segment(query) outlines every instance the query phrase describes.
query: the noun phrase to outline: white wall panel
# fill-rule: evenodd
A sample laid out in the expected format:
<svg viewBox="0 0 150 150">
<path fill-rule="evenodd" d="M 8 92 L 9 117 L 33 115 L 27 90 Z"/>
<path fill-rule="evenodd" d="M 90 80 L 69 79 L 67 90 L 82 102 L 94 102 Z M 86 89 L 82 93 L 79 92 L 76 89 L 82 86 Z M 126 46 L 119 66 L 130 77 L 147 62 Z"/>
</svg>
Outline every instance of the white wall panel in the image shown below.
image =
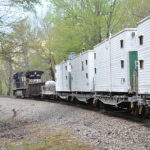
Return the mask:
<svg viewBox="0 0 150 150">
<path fill-rule="evenodd" d="M 138 24 L 138 36 L 139 36 L 143 35 L 144 39 L 143 41 L 143 45 L 140 45 L 138 40 L 138 59 L 140 60 L 144 60 L 144 68 L 142 69 L 141 70 L 139 66 L 139 75 L 138 79 L 139 78 L 138 82 L 139 86 L 139 93 L 143 94 L 145 93 L 150 94 L 150 15 L 149 17 L 145 19 Z"/>
<path fill-rule="evenodd" d="M 56 74 L 55 72 L 56 84 L 56 91 L 62 91 L 63 89 L 63 76 L 62 72 L 63 74 L 62 67 L 63 69 L 63 64 L 58 64 L 58 66 L 57 64 L 55 68 Z"/>
<path fill-rule="evenodd" d="M 99 44 L 94 47 L 94 51 L 96 54 L 96 59 L 94 60 L 94 64 L 97 70 L 97 72 L 95 75 L 95 89 L 96 91 L 105 92 L 126 92 L 130 89 L 129 62 L 129 51 L 136 51 L 137 49 L 136 40 L 137 42 L 136 33 L 136 29 L 126 29 L 118 33 L 109 39 Z M 121 60 L 125 61 L 124 62 L 124 68 L 121 68 Z M 123 48 L 120 47 L 120 40 L 123 40 Z M 122 80 L 126 80 L 123 83 Z"/>
<path fill-rule="evenodd" d="M 136 46 L 136 29 L 125 29 L 125 30 L 121 32 L 115 36 L 111 38 L 110 43 L 111 41 L 111 67 L 112 85 L 112 92 L 128 92 L 129 89 L 131 89 L 130 84 L 130 75 L 129 68 L 130 70 L 129 58 L 129 52 L 132 51 L 137 51 Z M 121 68 L 121 60 L 125 61 L 124 62 L 124 68 Z M 123 48 L 121 48 L 120 41 L 123 40 Z M 132 35 L 134 34 L 135 36 Z"/>
<path fill-rule="evenodd" d="M 92 51 L 86 51 L 82 53 L 78 56 L 70 61 L 72 68 L 71 70 L 72 80 L 73 78 L 72 83 L 72 91 L 81 92 L 88 92 L 93 91 L 93 85 L 94 69 L 94 52 Z M 82 71 L 82 62 L 83 64 L 83 68 L 84 68 Z M 88 78 L 87 79 L 86 74 L 88 74 Z M 86 63 L 87 60 L 87 65 Z"/>
<path fill-rule="evenodd" d="M 103 41 L 105 42 L 101 43 L 98 45 L 94 47 L 94 53 L 96 54 L 96 58 L 94 62 L 94 65 L 97 71 L 94 78 L 96 79 L 94 79 L 95 87 L 95 91 L 108 91 L 112 90 L 110 88 L 110 54 L 109 45 L 109 41 Z"/>
</svg>

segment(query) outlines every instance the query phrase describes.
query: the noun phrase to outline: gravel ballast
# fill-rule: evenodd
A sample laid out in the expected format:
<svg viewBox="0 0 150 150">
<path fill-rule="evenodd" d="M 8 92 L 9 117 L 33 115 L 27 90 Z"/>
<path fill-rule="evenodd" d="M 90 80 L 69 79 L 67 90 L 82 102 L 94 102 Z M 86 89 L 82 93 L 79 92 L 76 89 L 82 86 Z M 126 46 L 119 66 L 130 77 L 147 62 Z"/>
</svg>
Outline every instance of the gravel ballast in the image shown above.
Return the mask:
<svg viewBox="0 0 150 150">
<path fill-rule="evenodd" d="M 42 123 L 47 130 L 52 130 L 60 126 L 66 128 L 71 132 L 75 139 L 96 147 L 97 150 L 101 148 L 111 150 L 150 150 L 150 127 L 149 123 L 142 123 L 112 115 L 108 115 L 100 112 L 67 105 L 56 103 L 40 101 L 22 99 L 6 98 L 1 97 L 0 100 L 0 120 L 3 121 L 12 120 L 12 122 L 15 120 L 21 120 L 22 124 L 37 123 Z M 4 134 L 8 135 L 8 133 L 5 126 L 0 123 L 0 141 L 5 140 L 3 139 L 7 140 L 7 136 L 6 138 Z M 21 126 L 19 126 L 18 130 L 21 130 Z M 20 138 L 24 138 L 22 134 Z M 20 134 L 19 131 L 15 134 Z M 10 126 L 9 133 L 11 129 Z M 24 132 L 27 130 L 25 128 Z"/>
</svg>

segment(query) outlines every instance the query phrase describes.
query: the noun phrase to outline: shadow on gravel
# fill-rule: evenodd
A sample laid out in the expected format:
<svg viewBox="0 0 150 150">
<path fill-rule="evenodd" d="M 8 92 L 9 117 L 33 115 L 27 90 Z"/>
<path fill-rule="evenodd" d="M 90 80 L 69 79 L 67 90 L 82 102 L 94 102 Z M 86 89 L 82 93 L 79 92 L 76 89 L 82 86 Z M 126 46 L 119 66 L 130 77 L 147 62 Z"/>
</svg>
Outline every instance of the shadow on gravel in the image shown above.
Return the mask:
<svg viewBox="0 0 150 150">
<path fill-rule="evenodd" d="M 94 111 L 104 115 L 106 115 L 110 117 L 115 117 L 117 118 L 126 120 L 131 122 L 135 122 L 141 124 L 141 125 L 146 127 L 149 128 L 150 128 L 150 119 L 148 119 L 140 117 L 134 116 L 129 113 L 126 112 L 122 110 L 115 110 L 114 108 L 106 109 L 103 108 L 101 109 L 95 107 L 91 107 L 91 106 L 83 102 L 79 102 L 75 104 L 69 102 L 63 101 L 47 100 L 45 100 L 50 102 L 53 103 L 58 103 L 62 105 L 74 106 L 78 108 L 84 109 L 90 111 Z"/>
<path fill-rule="evenodd" d="M 122 111 L 118 112 L 120 111 L 112 111 L 108 110 L 110 111 L 105 110 L 101 110 L 103 111 L 100 111 L 100 113 L 106 115 L 110 117 L 115 117 L 126 120 L 131 122 L 135 122 L 141 124 L 141 125 L 146 127 L 149 128 L 150 128 L 150 119 L 141 118 L 139 117 L 133 116 L 130 114 Z"/>
</svg>

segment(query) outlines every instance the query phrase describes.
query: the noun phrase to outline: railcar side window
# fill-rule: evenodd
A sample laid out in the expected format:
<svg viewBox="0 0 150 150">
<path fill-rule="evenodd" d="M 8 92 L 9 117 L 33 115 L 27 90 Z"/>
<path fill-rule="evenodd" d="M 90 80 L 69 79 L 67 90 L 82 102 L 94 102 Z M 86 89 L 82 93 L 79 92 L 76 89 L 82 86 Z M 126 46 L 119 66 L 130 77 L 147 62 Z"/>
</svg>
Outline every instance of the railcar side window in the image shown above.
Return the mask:
<svg viewBox="0 0 150 150">
<path fill-rule="evenodd" d="M 124 69 L 124 60 L 121 60 L 121 69 Z"/>
<path fill-rule="evenodd" d="M 125 78 L 121 78 L 121 84 L 124 84 L 125 82 Z"/>
<path fill-rule="evenodd" d="M 122 40 L 120 40 L 120 47 L 123 48 L 124 46 L 124 41 Z"/>
<path fill-rule="evenodd" d="M 94 59 L 96 59 L 96 53 L 94 53 Z"/>
<path fill-rule="evenodd" d="M 97 69 L 95 67 L 94 71 L 95 69 L 95 75 L 97 73 Z"/>
<path fill-rule="evenodd" d="M 143 45 L 144 36 L 142 35 L 140 36 L 139 37 L 139 44 L 142 45 Z"/>
<path fill-rule="evenodd" d="M 86 73 L 86 77 L 88 80 L 88 73 Z"/>
<path fill-rule="evenodd" d="M 140 65 L 140 69 L 144 69 L 144 60 L 139 60 Z"/>
<path fill-rule="evenodd" d="M 67 66 L 65 66 L 66 71 L 67 70 Z"/>
<path fill-rule="evenodd" d="M 84 62 L 82 60 L 82 72 L 84 69 Z"/>
<path fill-rule="evenodd" d="M 88 60 L 86 60 L 86 66 L 88 64 Z"/>
<path fill-rule="evenodd" d="M 66 75 L 66 79 L 67 81 L 67 77 Z"/>
</svg>

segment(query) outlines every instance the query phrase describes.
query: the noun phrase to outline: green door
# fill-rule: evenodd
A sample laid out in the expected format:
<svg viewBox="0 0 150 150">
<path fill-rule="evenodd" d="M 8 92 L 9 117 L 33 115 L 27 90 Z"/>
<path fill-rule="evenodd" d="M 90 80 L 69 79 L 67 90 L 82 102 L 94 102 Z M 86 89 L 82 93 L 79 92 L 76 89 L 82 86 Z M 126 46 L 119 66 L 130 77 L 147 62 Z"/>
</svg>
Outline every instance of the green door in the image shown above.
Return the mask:
<svg viewBox="0 0 150 150">
<path fill-rule="evenodd" d="M 138 87 L 138 66 L 137 68 L 136 63 L 138 59 L 138 55 L 137 51 L 130 51 L 129 54 L 129 63 L 130 77 L 130 85 L 132 90 L 136 91 L 136 90 Z"/>
<path fill-rule="evenodd" d="M 72 79 L 71 72 L 69 72 L 69 89 L 71 92 L 72 88 Z"/>
</svg>

